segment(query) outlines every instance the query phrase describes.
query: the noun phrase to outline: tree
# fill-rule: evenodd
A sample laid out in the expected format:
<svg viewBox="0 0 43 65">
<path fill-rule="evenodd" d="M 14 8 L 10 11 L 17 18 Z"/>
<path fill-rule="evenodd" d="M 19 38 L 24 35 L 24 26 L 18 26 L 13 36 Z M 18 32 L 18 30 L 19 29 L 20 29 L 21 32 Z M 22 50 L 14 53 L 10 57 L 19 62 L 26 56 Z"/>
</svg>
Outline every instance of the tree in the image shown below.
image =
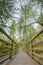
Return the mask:
<svg viewBox="0 0 43 65">
<path fill-rule="evenodd" d="M 15 21 L 13 21 L 10 26 L 10 35 L 13 39 L 14 37 L 14 35 L 16 30 L 16 26 Z"/>
<path fill-rule="evenodd" d="M 43 14 L 40 14 L 38 18 L 37 17 L 37 22 L 43 26 Z"/>
<path fill-rule="evenodd" d="M 36 11 L 33 11 L 32 14 L 34 15 L 32 15 L 37 23 L 42 25 L 43 27 L 43 0 L 31 0 L 31 2 L 35 3 L 37 3 L 33 5 L 33 8 L 36 4 L 37 7 L 36 6 Z M 37 12 L 38 14 L 37 9 L 41 10 L 40 11 L 40 14 L 38 16 Z M 38 17 L 36 20 L 37 15 Z M 40 8 L 37 8 L 38 6 Z"/>
<path fill-rule="evenodd" d="M 7 26 L 5 25 L 7 21 L 7 19 L 8 19 L 13 15 L 11 15 L 13 8 L 13 4 L 14 6 L 13 1 L 14 0 L 0 0 L 0 24 L 2 24 L 2 26 Z"/>
</svg>

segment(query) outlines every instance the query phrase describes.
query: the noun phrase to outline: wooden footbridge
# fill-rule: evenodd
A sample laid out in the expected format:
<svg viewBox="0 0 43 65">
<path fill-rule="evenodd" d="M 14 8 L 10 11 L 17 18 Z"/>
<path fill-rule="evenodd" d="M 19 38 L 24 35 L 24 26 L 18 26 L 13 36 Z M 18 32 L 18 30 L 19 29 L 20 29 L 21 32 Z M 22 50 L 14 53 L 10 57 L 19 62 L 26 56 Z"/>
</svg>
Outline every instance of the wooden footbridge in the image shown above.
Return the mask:
<svg viewBox="0 0 43 65">
<path fill-rule="evenodd" d="M 0 27 L 0 32 L 5 35 L 6 37 L 8 37 L 10 41 L 8 42 L 2 39 L 0 39 L 0 42 L 2 42 L 5 43 L 5 45 L 7 45 L 11 47 L 9 48 L 9 53 L 8 54 L 6 54 L 1 57 L 0 57 L 0 65 L 43 65 L 43 53 L 42 54 L 40 53 L 41 52 L 43 51 L 43 48 L 34 48 L 35 45 L 37 45 L 38 46 L 40 43 L 43 43 L 43 39 L 40 40 L 39 42 L 36 43 L 34 41 L 41 34 L 43 33 L 43 28 L 40 30 L 40 32 L 39 32 L 29 41 L 29 47 L 27 43 L 26 51 L 25 52 L 22 50 L 22 48 L 20 48 L 18 49 L 18 46 L 17 43 L 5 31 L 2 27 Z M 39 52 L 37 53 L 37 49 Z M 0 48 L 0 51 L 1 51 L 1 48 Z M 14 44 L 14 43 L 16 43 Z M 1 43 L 0 43 L 1 44 Z M 14 47 L 14 48 L 13 48 Z M 2 49 L 3 50 L 3 49 Z"/>
</svg>

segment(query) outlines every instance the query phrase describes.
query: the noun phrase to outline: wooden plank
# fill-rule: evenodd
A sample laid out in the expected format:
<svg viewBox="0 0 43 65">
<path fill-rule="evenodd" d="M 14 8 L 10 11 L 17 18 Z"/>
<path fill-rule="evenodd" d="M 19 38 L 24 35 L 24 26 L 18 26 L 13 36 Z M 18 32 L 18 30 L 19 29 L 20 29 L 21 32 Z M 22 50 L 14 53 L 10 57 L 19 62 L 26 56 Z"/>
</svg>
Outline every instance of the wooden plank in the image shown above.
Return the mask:
<svg viewBox="0 0 43 65">
<path fill-rule="evenodd" d="M 10 59 L 10 53 L 9 53 L 5 55 L 0 58 L 0 63 L 1 63 L 7 60 L 8 59 Z M 13 53 L 12 51 L 12 58 L 15 54 L 14 51 Z"/>
<path fill-rule="evenodd" d="M 33 52 L 35 50 L 42 50 L 43 52 L 43 48 L 33 48 Z"/>
<path fill-rule="evenodd" d="M 35 56 L 39 56 L 39 57 L 43 58 L 43 55 L 39 54 L 33 52 L 33 53 Z"/>
<path fill-rule="evenodd" d="M 29 50 L 29 55 L 41 65 L 43 65 L 43 62 L 34 56 L 32 56 L 32 52 L 30 51 Z M 39 57 L 39 54 L 34 54 L 37 56 L 38 55 Z M 41 57 L 43 57 L 42 55 Z"/>
<path fill-rule="evenodd" d="M 12 45 L 10 43 L 2 39 L 0 39 L 0 42 L 6 43 L 6 45 Z"/>
<path fill-rule="evenodd" d="M 33 45 L 37 45 L 41 43 L 43 43 L 43 39 L 37 42 L 38 43 L 33 43 Z"/>
<path fill-rule="evenodd" d="M 43 65 L 43 62 L 37 58 L 35 57 L 33 57 L 35 61 L 36 60 L 40 65 Z"/>
<path fill-rule="evenodd" d="M 0 63 L 1 63 L 9 58 L 10 58 L 10 54 L 6 55 L 0 58 Z"/>
</svg>

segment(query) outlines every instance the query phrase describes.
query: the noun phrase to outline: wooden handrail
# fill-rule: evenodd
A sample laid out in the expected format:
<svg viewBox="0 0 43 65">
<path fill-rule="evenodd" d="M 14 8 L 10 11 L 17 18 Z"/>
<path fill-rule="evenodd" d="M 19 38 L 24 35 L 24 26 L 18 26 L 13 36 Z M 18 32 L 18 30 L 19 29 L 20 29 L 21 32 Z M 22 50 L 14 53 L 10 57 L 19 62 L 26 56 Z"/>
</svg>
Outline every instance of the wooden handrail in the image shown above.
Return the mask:
<svg viewBox="0 0 43 65">
<path fill-rule="evenodd" d="M 33 55 L 38 56 L 42 58 L 43 58 L 43 55 L 33 52 Z M 29 49 L 29 53 L 32 54 L 32 53 Z"/>
<path fill-rule="evenodd" d="M 33 52 L 34 50 L 38 50 L 39 52 L 39 50 L 43 51 L 43 48 L 33 48 Z"/>
<path fill-rule="evenodd" d="M 36 53 L 32 53 L 36 56 L 40 56 L 39 57 L 43 58 L 43 55 Z"/>
<path fill-rule="evenodd" d="M 18 44 L 8 35 L 2 27 L 0 27 L 0 32 L 7 36 L 10 40 L 16 44 Z"/>
<path fill-rule="evenodd" d="M 29 42 L 30 43 L 35 39 L 43 32 L 43 28 L 39 31 L 40 32 L 36 34 Z"/>
<path fill-rule="evenodd" d="M 9 50 L 11 50 L 10 55 L 10 59 L 12 59 L 12 53 L 13 47 L 13 43 L 15 43 L 17 47 L 17 44 L 9 35 L 8 35 L 2 27 L 0 27 L 0 32 L 4 34 L 6 36 L 11 40 L 11 44 L 8 42 L 2 39 L 0 39 L 0 42 L 6 43 L 6 45 L 11 45 L 11 49 Z M 17 49 L 18 49 L 19 48 L 17 48 Z"/>
</svg>

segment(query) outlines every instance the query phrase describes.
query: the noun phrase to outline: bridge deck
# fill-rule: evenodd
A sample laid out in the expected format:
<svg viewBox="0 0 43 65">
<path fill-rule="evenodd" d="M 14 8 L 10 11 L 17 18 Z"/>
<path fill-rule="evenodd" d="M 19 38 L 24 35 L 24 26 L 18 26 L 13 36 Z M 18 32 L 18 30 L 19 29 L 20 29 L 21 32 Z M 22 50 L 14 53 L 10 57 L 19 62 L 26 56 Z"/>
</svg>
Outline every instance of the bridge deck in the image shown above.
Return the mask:
<svg viewBox="0 0 43 65">
<path fill-rule="evenodd" d="M 11 62 L 6 65 L 40 65 L 28 55 L 21 49 L 19 49 L 19 53 L 16 55 L 15 59 L 11 60 Z"/>
</svg>

